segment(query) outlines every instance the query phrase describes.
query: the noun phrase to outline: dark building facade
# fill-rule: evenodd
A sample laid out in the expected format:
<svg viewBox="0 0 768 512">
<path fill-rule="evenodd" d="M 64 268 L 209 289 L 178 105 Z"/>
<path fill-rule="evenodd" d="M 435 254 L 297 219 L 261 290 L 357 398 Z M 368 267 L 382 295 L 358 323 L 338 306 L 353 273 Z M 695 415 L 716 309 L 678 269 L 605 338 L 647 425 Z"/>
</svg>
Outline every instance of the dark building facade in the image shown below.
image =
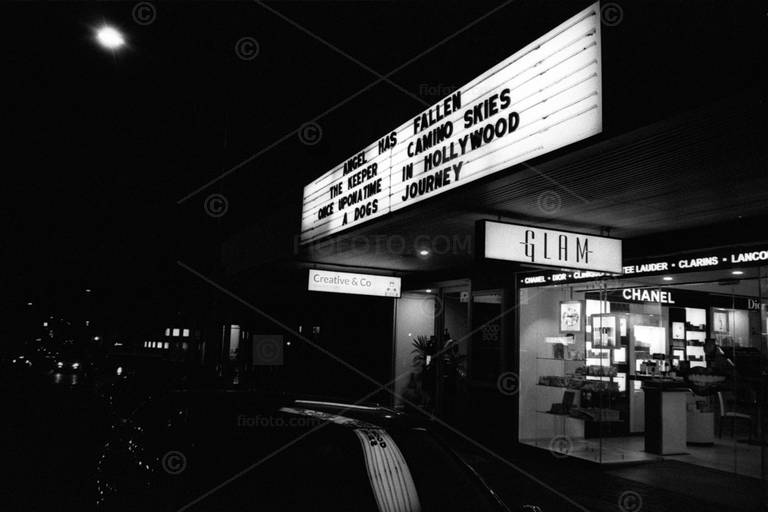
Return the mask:
<svg viewBox="0 0 768 512">
<path fill-rule="evenodd" d="M 347 373 L 350 395 L 377 397 L 403 408 L 422 407 L 465 431 L 497 443 L 521 442 L 597 462 L 631 462 L 665 456 L 765 479 L 766 355 L 768 268 L 767 210 L 765 65 L 751 51 L 765 30 L 764 15 L 756 5 L 718 6 L 679 2 L 631 4 L 609 17 L 606 4 L 578 2 L 547 12 L 535 12 L 510 35 L 498 35 L 491 53 L 500 57 L 488 65 L 462 60 L 468 85 L 453 92 L 390 133 L 371 133 L 371 147 L 339 149 L 340 165 L 308 185 L 296 206 L 302 233 L 267 261 L 246 263 L 232 255 L 248 254 L 258 243 L 247 232 L 224 247 L 233 272 L 242 283 L 285 282 L 280 302 L 298 346 L 303 337 L 345 361 L 319 362 L 325 355 L 310 344 L 290 364 L 313 366 L 318 382 Z M 620 241 L 619 270 L 488 256 L 482 227 L 489 222 Z M 515 96 L 516 87 L 535 95 L 573 78 L 573 96 L 561 106 L 582 124 L 529 148 L 533 157 L 490 158 L 480 147 L 528 130 L 536 107 Z M 400 297 L 366 297 L 306 290 L 309 270 L 402 278 Z M 555 40 L 563 44 L 529 66 L 577 59 L 569 71 L 529 90 L 515 81 L 527 71 L 524 58 Z M 451 157 L 478 122 L 483 127 L 476 150 Z M 434 151 L 431 161 L 406 141 L 421 141 Z M 454 114 L 453 126 L 424 136 L 426 127 L 439 127 Z M 503 80 L 492 81 L 515 66 L 524 67 Z M 462 172 L 479 174 L 456 186 Z M 388 181 L 373 185 L 386 168 Z M 555 93 L 542 103 L 563 100 Z M 563 126 L 553 122 L 539 133 Z M 376 394 L 379 385 L 392 394 Z M 483 83 L 482 94 L 470 92 Z"/>
</svg>

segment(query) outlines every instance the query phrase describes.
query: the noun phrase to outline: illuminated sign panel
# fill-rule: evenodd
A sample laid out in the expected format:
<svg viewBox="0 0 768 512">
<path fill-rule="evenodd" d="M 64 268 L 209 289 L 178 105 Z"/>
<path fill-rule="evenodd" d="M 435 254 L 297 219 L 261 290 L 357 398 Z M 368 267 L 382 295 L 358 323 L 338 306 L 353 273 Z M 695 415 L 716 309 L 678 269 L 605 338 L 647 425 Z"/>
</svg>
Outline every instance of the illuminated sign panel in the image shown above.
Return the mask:
<svg viewBox="0 0 768 512">
<path fill-rule="evenodd" d="M 622 274 L 627 277 L 639 277 L 686 273 L 702 271 L 715 271 L 730 270 L 765 265 L 768 261 L 768 247 L 764 244 L 756 246 L 735 248 L 724 248 L 712 249 L 662 257 L 643 259 L 638 261 L 631 259 L 622 266 Z M 595 272 L 568 272 L 541 271 L 519 278 L 522 286 L 533 286 L 570 283 L 601 278 L 610 274 Z"/>
<path fill-rule="evenodd" d="M 311 268 L 309 275 L 308 290 L 314 291 L 392 297 L 400 297 L 401 287 L 401 278 L 397 277 L 316 270 Z"/>
<path fill-rule="evenodd" d="M 676 304 L 671 291 L 659 289 L 627 288 L 623 288 L 621 291 L 622 300 L 627 301 L 648 303 L 671 304 Z"/>
<path fill-rule="evenodd" d="M 514 224 L 487 221 L 483 223 L 483 254 L 485 258 L 582 270 L 616 273 L 622 273 L 622 245 L 621 240 L 593 235 L 567 232 Z"/>
<path fill-rule="evenodd" d="M 305 187 L 303 197 L 301 232 L 302 243 L 352 227 L 512 166 L 602 132 L 602 104 L 599 7 L 596 3 L 565 22 L 351 157 Z"/>
</svg>

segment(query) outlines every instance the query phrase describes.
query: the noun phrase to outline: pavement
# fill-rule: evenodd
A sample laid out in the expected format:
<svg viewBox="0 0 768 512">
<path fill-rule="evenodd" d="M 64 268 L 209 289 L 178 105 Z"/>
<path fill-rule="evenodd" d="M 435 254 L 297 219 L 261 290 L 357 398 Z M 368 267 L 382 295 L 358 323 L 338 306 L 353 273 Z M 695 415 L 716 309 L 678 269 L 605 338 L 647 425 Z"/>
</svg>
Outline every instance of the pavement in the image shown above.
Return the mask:
<svg viewBox="0 0 768 512">
<path fill-rule="evenodd" d="M 486 445 L 487 450 L 453 433 L 441 431 L 440 435 L 466 460 L 507 503 L 519 503 L 521 499 L 528 503 L 539 505 L 544 511 L 647 512 L 729 512 L 768 511 L 766 483 L 757 479 L 677 461 L 666 460 L 629 465 L 602 465 L 565 456 L 541 449 L 510 442 L 506 444 L 497 442 L 495 448 Z"/>
</svg>

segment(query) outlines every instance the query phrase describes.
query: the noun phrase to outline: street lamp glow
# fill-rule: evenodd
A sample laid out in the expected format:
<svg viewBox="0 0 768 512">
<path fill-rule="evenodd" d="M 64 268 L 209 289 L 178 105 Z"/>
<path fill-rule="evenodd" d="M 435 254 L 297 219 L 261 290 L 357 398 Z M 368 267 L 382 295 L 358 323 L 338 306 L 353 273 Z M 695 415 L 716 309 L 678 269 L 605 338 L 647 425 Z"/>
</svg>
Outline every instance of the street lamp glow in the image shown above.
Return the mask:
<svg viewBox="0 0 768 512">
<path fill-rule="evenodd" d="M 111 50 L 115 50 L 125 45 L 125 40 L 121 32 L 113 27 L 106 25 L 100 28 L 99 28 L 96 34 L 97 41 L 104 47 Z"/>
</svg>

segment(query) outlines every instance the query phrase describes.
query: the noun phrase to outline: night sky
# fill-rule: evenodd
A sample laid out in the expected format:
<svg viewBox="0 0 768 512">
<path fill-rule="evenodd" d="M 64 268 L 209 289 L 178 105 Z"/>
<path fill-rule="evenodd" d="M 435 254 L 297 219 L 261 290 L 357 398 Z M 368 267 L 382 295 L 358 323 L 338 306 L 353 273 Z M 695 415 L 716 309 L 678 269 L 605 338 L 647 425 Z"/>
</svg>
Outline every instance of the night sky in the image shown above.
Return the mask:
<svg viewBox="0 0 768 512">
<path fill-rule="evenodd" d="M 178 259 L 211 276 L 222 275 L 221 243 L 246 230 L 265 239 L 265 246 L 290 244 L 298 229 L 303 185 L 490 67 L 591 2 L 535 1 L 535 23 L 524 23 L 534 10 L 533 0 L 499 2 L 390 2 L 386 1 L 282 2 L 160 3 L 136 13 L 137 2 L 8 3 L 3 6 L 2 23 L 5 140 L 2 213 L 8 235 L 1 249 L 6 270 L 2 278 L 6 310 L 31 300 L 48 308 L 64 307 L 84 286 L 98 291 L 111 309 L 163 302 L 176 309 L 202 285 L 175 264 Z M 668 30 L 673 24 L 648 24 L 648 19 L 665 13 L 667 2 L 647 2 L 633 11 L 627 4 L 624 30 Z M 112 54 L 94 42 L 94 30 L 107 22 L 124 31 L 128 46 Z M 212 193 L 224 194 L 228 202 L 227 214 L 216 219 L 205 213 L 205 199 Z M 296 132 L 306 122 L 316 122 L 322 133 L 316 144 L 304 144 Z M 639 102 L 624 107 L 641 115 L 656 108 L 656 102 Z M 713 12 L 684 7 L 676 9 L 691 16 L 691 30 L 697 29 L 696 18 Z M 681 43 L 681 57 L 710 59 Z M 238 41 L 257 41 L 258 53 L 252 43 L 238 56 Z M 725 32 L 732 39 L 741 33 L 735 25 Z M 723 68 L 718 80 L 729 80 L 731 70 Z M 631 57 L 647 61 L 652 57 L 639 52 Z M 229 170 L 229 175 L 200 190 Z M 673 78 L 663 85 L 674 89 Z"/>
<path fill-rule="evenodd" d="M 220 270 L 220 242 L 245 229 L 263 226 L 282 243 L 297 231 L 302 186 L 348 155 L 500 60 L 533 34 L 510 34 L 510 48 L 490 44 L 521 7 L 485 2 L 428 4 L 412 2 L 342 2 L 280 3 L 157 4 L 152 23 L 141 24 L 132 16 L 135 4 L 103 2 L 5 4 L 2 21 L 5 94 L 4 121 L 10 132 L 6 136 L 3 214 L 9 235 L 1 250 L 7 267 L 2 285 L 10 302 L 42 301 L 54 307 L 84 286 L 101 290 L 112 300 L 164 295 L 157 291 L 182 285 L 188 278 L 175 264 L 178 259 L 212 274 Z M 94 43 L 94 30 L 107 22 L 124 31 L 129 46 L 113 54 Z M 228 199 L 228 214 L 216 219 L 205 214 L 204 199 L 212 193 L 221 193 Z M 323 134 L 315 145 L 303 144 L 296 131 L 303 123 L 315 120 Z M 239 58 L 235 45 L 246 36 L 258 42 L 256 58 Z M 238 170 L 189 198 L 189 194 L 236 165 Z M 559 7 L 561 19 L 578 9 L 583 2 Z M 456 31 L 491 11 L 495 12 L 455 36 Z M 396 86 L 377 79 L 399 67 L 390 79 Z"/>
</svg>

